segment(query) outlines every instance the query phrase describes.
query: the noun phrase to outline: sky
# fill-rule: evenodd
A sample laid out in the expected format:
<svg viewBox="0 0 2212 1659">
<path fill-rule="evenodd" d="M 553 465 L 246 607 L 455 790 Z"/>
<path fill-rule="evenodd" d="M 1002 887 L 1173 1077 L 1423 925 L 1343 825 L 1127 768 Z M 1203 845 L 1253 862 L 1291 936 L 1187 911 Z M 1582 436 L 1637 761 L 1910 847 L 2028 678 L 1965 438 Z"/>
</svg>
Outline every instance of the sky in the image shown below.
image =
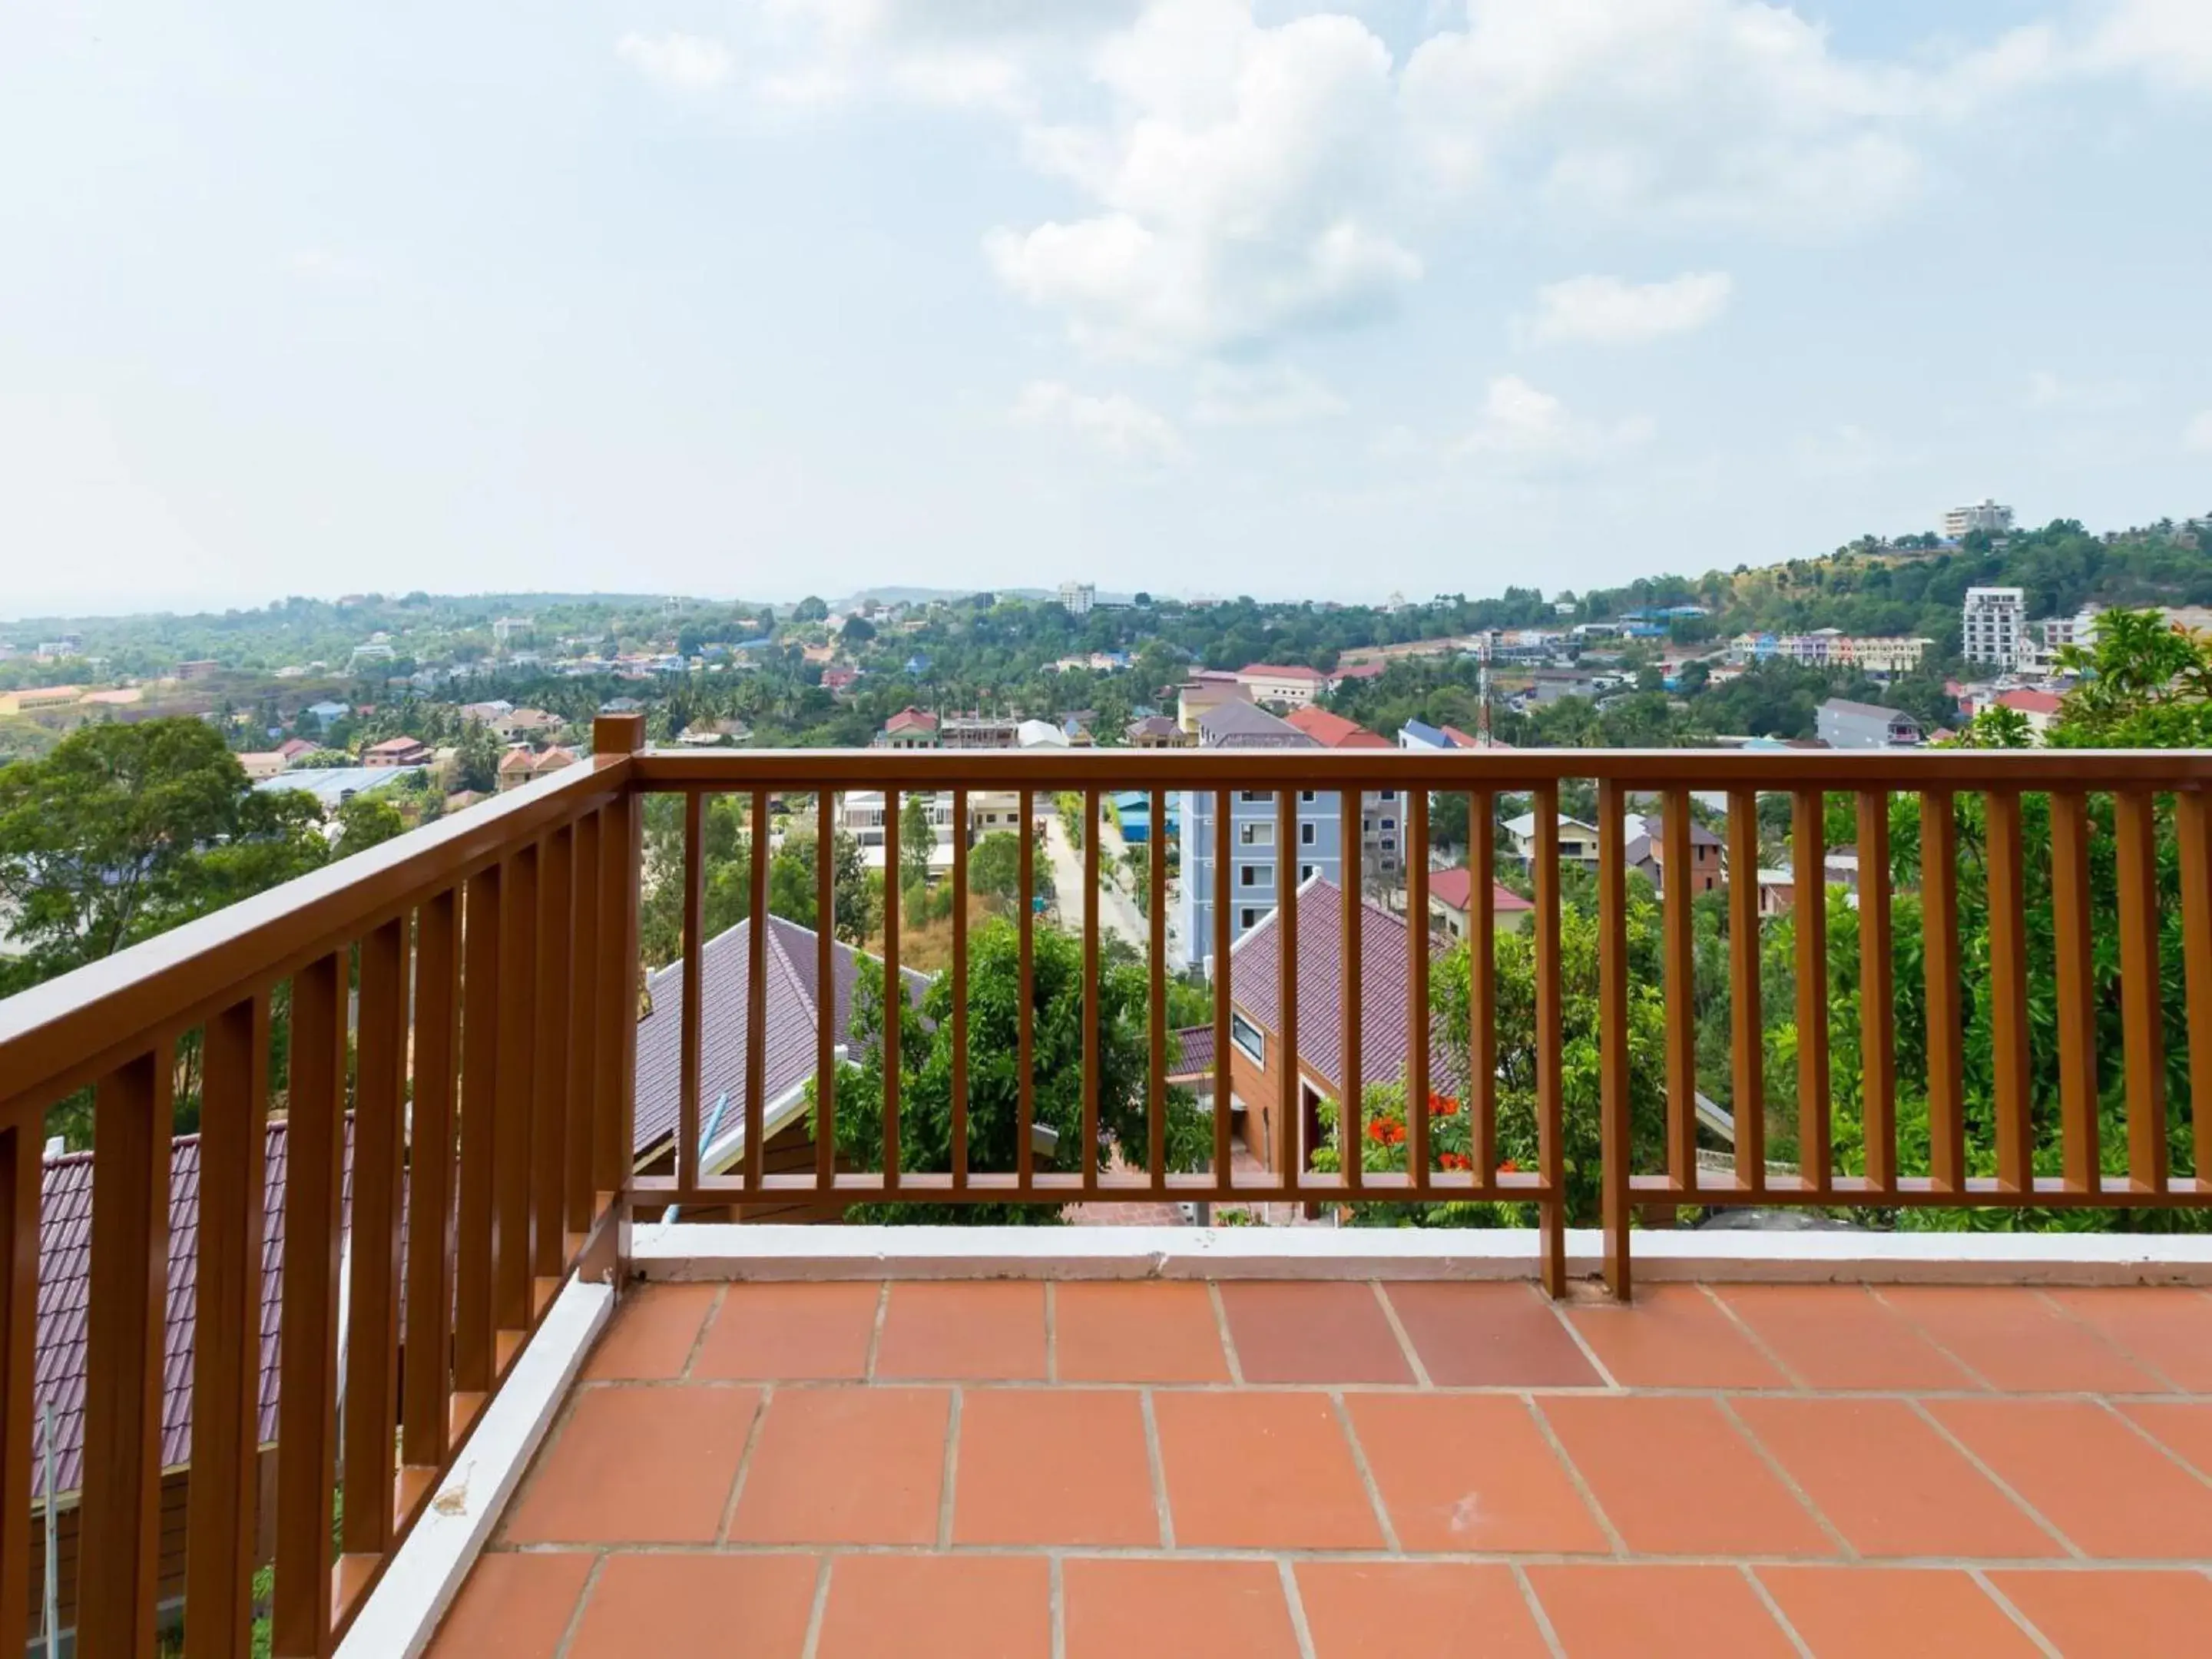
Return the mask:
<svg viewBox="0 0 2212 1659">
<path fill-rule="evenodd" d="M 2101 528 L 2212 511 L 2212 4 L 2206 0 L 654 0 L 535 8 L 11 0 L 0 11 L 0 616 L 237 605 L 355 591 L 660 591 L 779 599 L 889 584 L 979 589 L 1091 580 L 1107 590 L 1352 600 L 1583 586 L 1815 554 L 1861 534 L 1933 528 L 1943 507 L 1993 495 L 2033 524 L 2065 515 Z"/>
</svg>

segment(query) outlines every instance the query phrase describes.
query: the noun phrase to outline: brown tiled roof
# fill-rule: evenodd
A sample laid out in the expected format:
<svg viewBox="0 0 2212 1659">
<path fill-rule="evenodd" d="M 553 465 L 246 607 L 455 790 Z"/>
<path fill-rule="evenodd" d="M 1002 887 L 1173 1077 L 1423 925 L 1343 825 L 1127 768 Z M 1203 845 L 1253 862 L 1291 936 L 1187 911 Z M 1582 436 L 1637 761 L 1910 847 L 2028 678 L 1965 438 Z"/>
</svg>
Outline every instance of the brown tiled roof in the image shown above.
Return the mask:
<svg viewBox="0 0 2212 1659">
<path fill-rule="evenodd" d="M 1315 876 L 1297 890 L 1298 1052 L 1302 1065 L 1334 1086 L 1341 1085 L 1342 966 L 1341 894 L 1337 885 Z M 1360 932 L 1362 977 L 1361 1076 L 1368 1085 L 1400 1079 L 1404 1073 L 1407 1044 L 1407 930 L 1405 920 L 1364 902 Z M 1271 1036 L 1280 1031 L 1279 911 L 1273 910 L 1231 948 L 1231 1003 Z M 1448 1054 L 1431 1022 L 1431 1074 L 1440 1087 L 1448 1075 Z M 1444 954 L 1444 947 L 1432 938 L 1430 944 L 1431 962 Z"/>
<path fill-rule="evenodd" d="M 1465 912 L 1468 908 L 1471 885 L 1471 873 L 1462 866 L 1431 872 L 1428 889 L 1432 898 L 1453 909 Z M 1502 885 L 1492 882 L 1493 914 L 1504 915 L 1533 909 L 1533 902 Z"/>
<path fill-rule="evenodd" d="M 1173 1029 L 1167 1034 L 1167 1071 L 1170 1078 L 1209 1077 L 1214 1066 L 1214 1028 L 1209 1024 Z"/>
<path fill-rule="evenodd" d="M 813 1074 L 817 1049 L 817 933 L 794 922 L 771 916 L 764 955 L 768 998 L 763 1101 L 773 1101 Z M 736 1107 L 744 1097 L 748 1028 L 750 918 L 702 944 L 702 1115 L 724 1091 Z M 649 976 L 653 1012 L 638 1026 L 634 1152 L 641 1158 L 673 1133 L 678 1114 L 684 964 L 678 960 Z M 832 945 L 836 1040 L 845 1041 L 852 1014 L 858 951 L 840 941 Z M 903 969 L 909 1002 L 917 1006 L 930 977 L 915 970 Z M 735 1122 L 726 1112 L 721 1128 L 726 1132 Z"/>
<path fill-rule="evenodd" d="M 55 1491 L 74 1492 L 81 1483 L 86 1381 L 90 1229 L 93 1198 L 93 1154 L 84 1152 L 47 1159 L 43 1170 L 39 1304 L 33 1403 L 51 1401 L 55 1419 Z M 165 1469 L 189 1462 L 198 1217 L 199 1136 L 177 1136 L 172 1144 L 161 1462 Z M 280 1118 L 267 1125 L 261 1312 L 259 1437 L 265 1445 L 276 1433 L 276 1367 L 284 1241 L 283 1212 L 287 1164 L 287 1124 Z M 341 1225 L 349 1225 L 351 1134 L 349 1121 Z"/>
</svg>

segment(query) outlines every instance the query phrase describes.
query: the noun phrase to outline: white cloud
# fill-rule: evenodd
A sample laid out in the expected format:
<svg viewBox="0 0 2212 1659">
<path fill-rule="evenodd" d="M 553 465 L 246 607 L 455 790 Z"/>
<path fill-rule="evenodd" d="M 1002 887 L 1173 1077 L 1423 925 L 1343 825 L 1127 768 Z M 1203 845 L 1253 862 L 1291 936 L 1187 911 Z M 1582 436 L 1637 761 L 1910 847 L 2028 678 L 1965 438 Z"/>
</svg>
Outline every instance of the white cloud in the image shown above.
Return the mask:
<svg viewBox="0 0 2212 1659">
<path fill-rule="evenodd" d="M 2081 56 L 2089 67 L 2109 70 L 2139 71 L 2153 81 L 2185 89 L 2212 90 L 2212 8 L 2201 0 L 2112 0 L 2106 15 L 2091 33 Z"/>
<path fill-rule="evenodd" d="M 1183 452 L 1181 438 L 1172 421 L 1122 393 L 1085 394 L 1057 381 L 1039 380 L 1024 387 L 1011 414 L 1017 423 L 1067 430 L 1113 455 L 1129 460 L 1166 462 L 1178 459 Z"/>
<path fill-rule="evenodd" d="M 1698 331 L 1719 318 L 1732 296 L 1732 279 L 1726 272 L 1692 272 L 1665 282 L 1635 284 L 1613 276 L 1581 276 L 1547 285 L 1539 290 L 1535 316 L 1516 323 L 1516 336 L 1529 345 L 1555 343 L 1630 343 Z"/>
<path fill-rule="evenodd" d="M 985 251 L 1002 282 L 1031 303 L 1061 313 L 1079 344 L 1103 354 L 1150 356 L 1200 354 L 1311 327 L 1346 324 L 1386 310 L 1422 272 L 1422 262 L 1390 225 L 1395 114 L 1389 52 L 1364 25 L 1347 16 L 1314 15 L 1261 27 L 1246 0 L 1160 0 L 1097 51 L 1092 70 L 1111 107 L 1097 124 L 1033 127 L 1024 148 L 1035 166 L 1069 180 L 1096 208 L 1088 216 L 991 233 Z"/>
<path fill-rule="evenodd" d="M 1215 425 L 1285 425 L 1328 417 L 1343 412 L 1347 405 L 1333 390 L 1299 369 L 1283 365 L 1247 367 L 1210 362 L 1200 368 L 1191 418 L 1199 423 Z"/>
<path fill-rule="evenodd" d="M 655 37 L 634 33 L 623 34 L 617 44 L 617 55 L 651 81 L 671 89 L 684 92 L 701 92 L 716 88 L 729 80 L 736 65 L 731 51 L 719 40 L 669 31 Z"/>
<path fill-rule="evenodd" d="M 1482 413 L 1475 426 L 1449 446 L 1453 453 L 1476 459 L 1505 471 L 1530 473 L 1575 469 L 1649 441 L 1656 428 L 1647 417 L 1633 416 L 1612 425 L 1576 416 L 1559 397 L 1542 392 L 1518 376 L 1503 375 L 1490 381 Z"/>
<path fill-rule="evenodd" d="M 2106 410 L 2123 407 L 2137 400 L 2139 390 L 2129 382 L 2119 380 L 2069 381 L 2048 371 L 2038 370 L 2029 375 L 2024 405 L 2030 410 L 2039 412 Z"/>
<path fill-rule="evenodd" d="M 2212 453 L 2212 408 L 2197 414 L 2185 428 L 2183 435 L 2184 447 L 2194 453 Z"/>
</svg>

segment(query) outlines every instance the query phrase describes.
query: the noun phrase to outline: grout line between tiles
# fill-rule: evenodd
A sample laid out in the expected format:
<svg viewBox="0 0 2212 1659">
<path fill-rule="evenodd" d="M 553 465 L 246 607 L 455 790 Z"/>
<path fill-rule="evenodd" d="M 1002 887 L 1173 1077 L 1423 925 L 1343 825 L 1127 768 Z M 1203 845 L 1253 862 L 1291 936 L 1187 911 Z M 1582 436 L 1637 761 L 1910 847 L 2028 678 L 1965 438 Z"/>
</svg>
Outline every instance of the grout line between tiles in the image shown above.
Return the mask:
<svg viewBox="0 0 2212 1659">
<path fill-rule="evenodd" d="M 1217 1281 L 1208 1280 L 1206 1285 L 1215 1319 L 1218 1335 L 1223 1347 L 1233 1388 L 1242 1388 L 1245 1382 L 1242 1364 L 1232 1334 L 1219 1285 Z"/>
<path fill-rule="evenodd" d="M 2128 1414 L 2120 1411 L 2107 1400 L 2100 1399 L 2096 1402 L 2110 1414 L 2147 1442 L 2160 1454 L 2175 1463 L 2186 1474 L 2202 1484 L 2212 1487 L 2212 1475 L 2200 1469 L 2180 1453 L 2159 1438 L 2153 1431 Z"/>
<path fill-rule="evenodd" d="M 566 1659 L 581 1626 L 586 1608 L 592 1595 L 605 1566 L 607 1553 L 602 1552 L 595 1556 L 579 1593 L 576 1603 L 555 1646 L 551 1659 Z"/>
<path fill-rule="evenodd" d="M 1516 1563 L 1509 1568 L 1535 1625 L 1540 1635 L 1553 1659 L 1568 1659 L 1563 1644 L 1524 1567 Z"/>
<path fill-rule="evenodd" d="M 740 1498 L 750 1472 L 750 1468 L 778 1386 L 772 1382 L 763 1385 L 728 1496 L 716 1531 L 717 1544 L 726 1545 Z"/>
<path fill-rule="evenodd" d="M 826 1553 L 821 1559 L 799 1659 L 817 1659 L 830 1589 L 833 1558 Z"/>
<path fill-rule="evenodd" d="M 1788 1490 L 1839 1551 L 1845 1561 L 1859 1561 L 1860 1554 L 1838 1527 L 1821 1510 L 1793 1474 L 1744 1421 L 1728 1396 L 1721 1396 L 1716 1404 L 1739 1437 L 1778 1480 Z"/>
<path fill-rule="evenodd" d="M 2086 1561 L 2089 1558 L 2068 1536 L 1931 1412 L 1921 1400 L 1908 1398 L 1906 1403 L 1947 1443 L 2018 1507 L 2074 1559 Z"/>
<path fill-rule="evenodd" d="M 1286 1609 L 1302 1659 L 1316 1659 L 1315 1647 L 1292 1562 L 1286 1557 L 1278 1557 L 1277 1565 Z"/>
<path fill-rule="evenodd" d="M 1698 1287 L 1729 1324 L 1734 1327 L 1778 1372 L 1788 1380 L 1793 1389 L 1802 1390 L 1808 1387 L 1805 1378 L 1784 1360 L 1732 1305 L 1718 1294 L 1715 1287 L 1708 1283 Z"/>
<path fill-rule="evenodd" d="M 720 1319 L 729 1293 L 729 1284 L 723 1283 L 714 1297 L 688 1352 L 679 1375 L 681 1379 L 687 1382 L 691 1379 L 696 1361 L 702 1350 L 708 1333 Z"/>
<path fill-rule="evenodd" d="M 1608 1390 L 1622 1391 L 1622 1387 L 1571 1319 L 1567 1316 L 1567 1304 L 1547 1296 L 1540 1298 Z"/>
<path fill-rule="evenodd" d="M 2118 1338 L 2094 1325 L 2052 1297 L 2045 1287 L 2028 1287 L 2032 1295 L 2057 1317 L 2112 1351 L 2178 1395 L 2187 1392 L 2154 1363 L 2142 1356 Z"/>
<path fill-rule="evenodd" d="M 1775 1620 L 1778 1627 L 1796 1650 L 1802 1659 L 1816 1659 L 1812 1650 L 1793 1625 L 1753 1569 L 1747 1565 L 1738 1569 L 1755 1596 Z"/>
<path fill-rule="evenodd" d="M 949 1549 L 952 1541 L 958 1449 L 962 1425 L 964 1390 L 957 1385 L 951 1389 L 942 1463 L 937 1537 L 938 1548 Z"/>
<path fill-rule="evenodd" d="M 1631 1555 L 1625 1540 L 1598 1500 L 1590 1486 L 1569 1454 L 1555 1429 L 1531 1395 L 1524 1394 L 1520 1396 L 1526 1409 L 1578 1494 L 1607 1539 L 1613 1553 L 1617 1558 L 1626 1559 Z"/>
<path fill-rule="evenodd" d="M 1147 1388 L 1139 1393 L 1141 1415 L 1146 1443 L 1148 1467 L 1163 1547 L 1172 1552 L 1176 1547 L 1172 1512 L 1164 1476 L 1164 1463 L 1152 1391 Z"/>
<path fill-rule="evenodd" d="M 1354 1466 L 1389 1552 L 1395 1555 L 1401 1552 L 1401 1543 L 1342 1395 L 1332 1394 L 1329 1398 L 1339 1425 L 1349 1448 Z"/>
<path fill-rule="evenodd" d="M 1419 1387 L 1425 1390 L 1433 1387 L 1432 1381 L 1423 1361 L 1403 1324 L 1381 1280 L 1370 1280 L 1370 1285 L 1376 1300 Z"/>
<path fill-rule="evenodd" d="M 1066 1645 L 1065 1596 L 1062 1558 L 1056 1553 L 1048 1556 L 1048 1595 L 1052 1659 L 1066 1659 Z"/>
<path fill-rule="evenodd" d="M 887 1279 L 882 1283 L 864 1363 L 864 1379 L 871 1384 L 877 1380 L 877 1365 L 883 1334 L 885 1328 L 891 1284 Z"/>
<path fill-rule="evenodd" d="M 1869 1285 L 1860 1287 L 1887 1312 L 1903 1322 L 1932 1347 L 1949 1359 L 1981 1389 L 1992 1394 L 2003 1395 L 2013 1391 L 2001 1389 L 1904 1306 L 1891 1301 L 1881 1294 L 1882 1286 Z"/>
<path fill-rule="evenodd" d="M 2046 1638 L 2019 1607 L 2003 1594 L 1981 1568 L 1968 1568 L 1968 1574 L 1991 1600 L 2049 1659 L 2065 1659 L 2059 1649 Z"/>
</svg>

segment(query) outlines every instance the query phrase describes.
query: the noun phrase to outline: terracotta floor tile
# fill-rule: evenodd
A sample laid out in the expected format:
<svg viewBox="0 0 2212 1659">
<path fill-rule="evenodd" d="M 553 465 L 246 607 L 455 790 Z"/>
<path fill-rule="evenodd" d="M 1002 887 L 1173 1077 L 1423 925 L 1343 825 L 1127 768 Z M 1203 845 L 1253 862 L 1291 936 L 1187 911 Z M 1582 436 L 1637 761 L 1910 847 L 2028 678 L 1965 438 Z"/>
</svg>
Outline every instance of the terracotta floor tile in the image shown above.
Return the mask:
<svg viewBox="0 0 2212 1659">
<path fill-rule="evenodd" d="M 553 1659 L 596 1557 L 587 1553 L 492 1553 L 479 1556 L 428 1650 L 428 1659 Z"/>
<path fill-rule="evenodd" d="M 867 1282 L 732 1284 L 700 1347 L 694 1378 L 787 1381 L 860 1379 L 863 1376 L 883 1286 Z"/>
<path fill-rule="evenodd" d="M 1158 1547 L 1164 1542 L 1154 1493 L 1139 1393 L 1131 1390 L 975 1389 L 963 1395 L 955 1486 L 953 1536 L 956 1543 Z"/>
<path fill-rule="evenodd" d="M 1610 1544 L 1523 1401 L 1511 1395 L 1353 1394 L 1345 1397 L 1360 1443 L 1403 1548 L 1419 1552 L 1505 1551 L 1545 1553 L 1607 1552 Z"/>
<path fill-rule="evenodd" d="M 743 1388 L 610 1387 L 588 1389 L 577 1396 L 573 1413 L 538 1462 L 505 1528 L 509 1542 L 705 1543 L 715 1538 L 760 1398 L 758 1391 Z"/>
<path fill-rule="evenodd" d="M 1256 1282 L 1224 1283 L 1219 1288 L 1243 1376 L 1248 1382 L 1413 1382 L 1412 1371 L 1370 1285 L 1364 1282 Z"/>
<path fill-rule="evenodd" d="M 1472 1565 L 1304 1561 L 1295 1571 L 1316 1659 L 1431 1659 L 1456 1653 L 1479 1653 L 1485 1659 L 1546 1659 L 1550 1651 L 1510 1567 Z"/>
<path fill-rule="evenodd" d="M 2212 1297 L 2194 1288 L 2132 1286 L 2089 1289 L 2054 1289 L 2045 1293 L 2069 1313 L 2093 1327 L 2139 1361 L 2155 1369 L 2176 1386 L 2193 1392 L 2212 1394 Z"/>
<path fill-rule="evenodd" d="M 1230 1379 L 1211 1294 L 1203 1283 L 1064 1283 L 1054 1287 L 1054 1328 L 1058 1378 L 1064 1382 L 1222 1382 Z"/>
<path fill-rule="evenodd" d="M 1929 1402 L 1931 1413 L 2078 1547 L 2093 1556 L 2146 1559 L 2212 1558 L 2212 1490 L 2104 1408 L 2090 1401 L 1954 1399 Z"/>
<path fill-rule="evenodd" d="M 1741 1419 L 1857 1552 L 1869 1556 L 2011 1558 L 2064 1555 L 2064 1551 L 2034 1521 L 1904 1401 L 1745 1396 L 1733 1402 Z"/>
<path fill-rule="evenodd" d="M 1154 1406 L 1176 1540 L 1181 1547 L 1380 1548 L 1384 1540 L 1328 1397 L 1317 1393 L 1169 1393 L 1155 1395 Z"/>
<path fill-rule="evenodd" d="M 1118 1560 L 1076 1559 L 1066 1561 L 1061 1572 L 1067 1659 L 1297 1659 L 1299 1650 L 1275 1565 L 1267 1561 Z"/>
<path fill-rule="evenodd" d="M 1946 1659 L 2039 1659 L 2040 1649 L 1966 1571 L 1867 1568 L 1761 1568 L 1757 1573 L 1786 1619 L 1819 1659 L 1895 1659 L 1902 1654 L 1942 1655 Z"/>
<path fill-rule="evenodd" d="M 587 1603 L 568 1659 L 632 1659 L 640 1655 L 714 1655 L 715 1659 L 800 1659 L 820 1569 L 817 1559 L 802 1555 L 617 1554 L 609 1557 Z"/>
<path fill-rule="evenodd" d="M 2126 1358 L 2093 1330 L 2058 1311 L 2033 1290 L 2021 1286 L 1882 1286 L 1878 1295 L 1993 1386 L 2002 1391 L 2157 1392 L 2166 1386 Z"/>
<path fill-rule="evenodd" d="M 625 1293 L 615 1317 L 586 1362 L 583 1376 L 589 1380 L 665 1380 L 680 1376 L 715 1297 L 724 1287 L 712 1283 L 641 1285 Z"/>
<path fill-rule="evenodd" d="M 931 1544 L 936 1540 L 951 1394 L 939 1389 L 833 1388 L 780 1389 L 769 1406 L 733 1518 L 731 1538 L 753 1543 Z"/>
<path fill-rule="evenodd" d="M 1540 1292 L 1530 1285 L 1433 1282 L 1407 1282 L 1389 1285 L 1385 1291 L 1431 1381 L 1439 1386 L 1601 1386 L 1602 1381 Z"/>
<path fill-rule="evenodd" d="M 846 1555 L 834 1559 L 817 1659 L 1048 1659 L 1052 1645 L 1049 1565 L 1043 1557 Z"/>
<path fill-rule="evenodd" d="M 1784 1388 L 1792 1386 L 1722 1310 L 1696 1285 L 1659 1285 L 1644 1288 L 1628 1308 L 1593 1303 L 1573 1305 L 1565 1310 L 1577 1329 L 1614 1379 L 1626 1387 Z"/>
<path fill-rule="evenodd" d="M 2116 1408 L 2207 1476 L 2212 1478 L 2212 1402 L 2120 1402 Z"/>
<path fill-rule="evenodd" d="M 1961 1366 L 1926 1339 L 1911 1323 L 1858 1285 L 1745 1285 L 1715 1286 L 1716 1293 L 1808 1387 L 1823 1389 L 1965 1389 L 1978 1386 Z"/>
<path fill-rule="evenodd" d="M 1632 1553 L 1658 1554 L 1778 1553 L 1822 1556 L 1837 1553 L 1826 1534 L 1711 1400 L 1691 1397 L 1554 1395 L 1537 1402 L 1599 1504 Z"/>
<path fill-rule="evenodd" d="M 1527 1575 L 1569 1659 L 1794 1659 L 1797 1652 L 1740 1571 L 1723 1566 L 1628 1565 L 1530 1566 Z"/>
<path fill-rule="evenodd" d="M 1046 1375 L 1044 1287 L 1042 1282 L 897 1282 L 891 1286 L 877 1363 L 878 1378 L 1007 1381 L 1042 1380 Z"/>
<path fill-rule="evenodd" d="M 2148 1655 L 2181 1655 L 2201 1650 L 2212 1627 L 2212 1580 L 2196 1571 L 2109 1570 L 2089 1572 L 1996 1571 L 1990 1580 L 2068 1659 L 2140 1659 Z"/>
</svg>

